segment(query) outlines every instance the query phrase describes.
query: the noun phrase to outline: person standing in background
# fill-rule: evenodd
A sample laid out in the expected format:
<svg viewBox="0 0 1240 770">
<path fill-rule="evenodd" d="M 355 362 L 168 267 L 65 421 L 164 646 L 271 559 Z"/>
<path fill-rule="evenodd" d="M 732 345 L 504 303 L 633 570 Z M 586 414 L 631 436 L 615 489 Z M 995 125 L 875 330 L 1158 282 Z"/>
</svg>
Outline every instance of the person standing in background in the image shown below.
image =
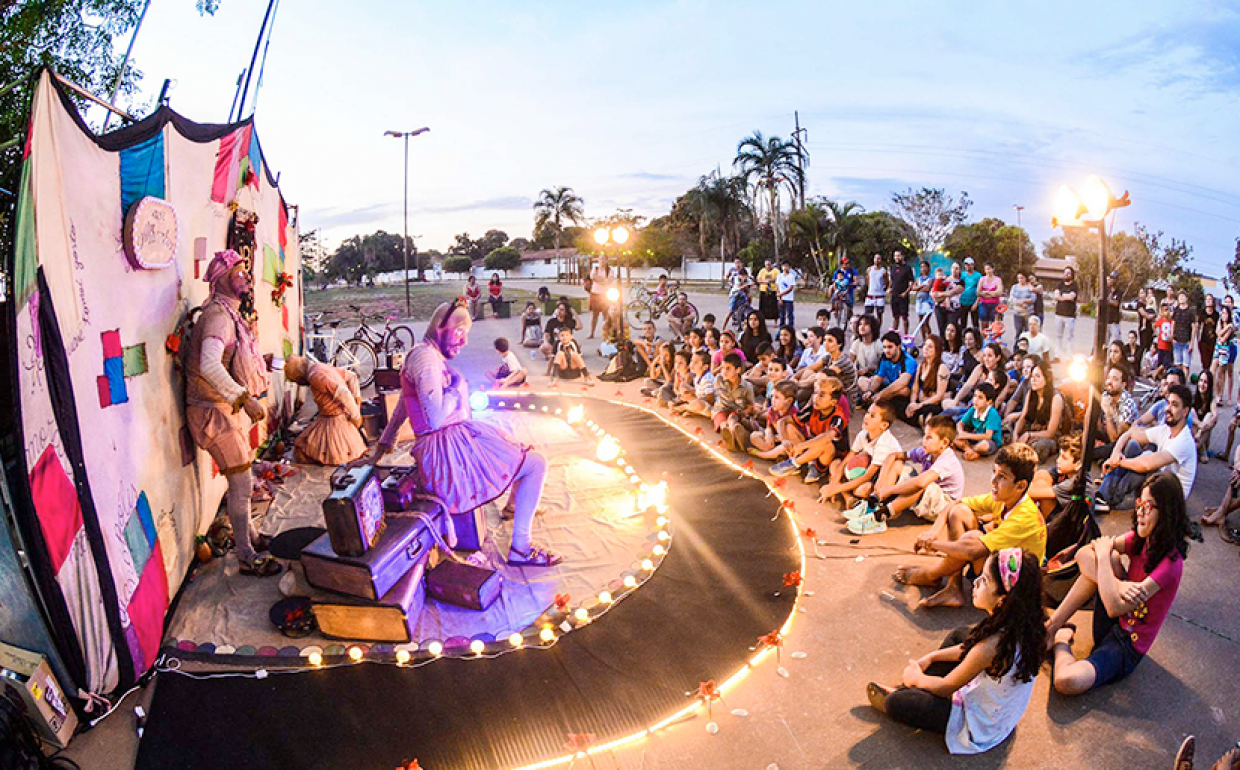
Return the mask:
<svg viewBox="0 0 1240 770">
<path fill-rule="evenodd" d="M 1174 365 L 1182 367 L 1186 375 L 1191 373 L 1191 349 L 1193 341 L 1198 337 L 1198 327 L 1196 311 L 1189 305 L 1187 292 L 1180 290 L 1177 295 L 1177 303 L 1172 315 L 1174 324 L 1173 341 L 1173 353 Z"/>
<path fill-rule="evenodd" d="M 766 259 L 763 268 L 758 271 L 757 278 L 759 297 L 759 311 L 764 319 L 769 321 L 778 319 L 779 309 L 776 287 L 776 281 L 780 272 L 775 268 L 773 260 Z"/>
<path fill-rule="evenodd" d="M 896 249 L 893 256 L 894 264 L 890 272 L 891 282 L 891 303 L 893 319 L 893 328 L 898 331 L 902 329 L 904 334 L 909 333 L 909 312 L 910 296 L 914 286 L 914 276 L 911 266 L 908 265 L 902 252 Z"/>
<path fill-rule="evenodd" d="M 971 319 L 973 328 L 981 329 L 979 314 L 979 299 L 978 286 L 983 275 L 976 270 L 974 258 L 967 256 L 964 260 L 964 271 L 961 277 L 963 291 L 960 296 L 960 315 L 962 328 L 968 325 Z"/>
<path fill-rule="evenodd" d="M 1204 306 L 1199 315 L 1198 332 L 1198 350 L 1203 372 L 1211 369 L 1215 350 L 1219 314 L 1214 296 L 1207 294 L 1204 299 Z M 1221 392 L 1217 387 L 1215 392 Z"/>
<path fill-rule="evenodd" d="M 1023 271 L 1018 271 L 1016 275 L 1017 283 L 1011 288 L 1009 302 L 1014 312 L 1015 339 L 1019 339 L 1027 327 L 1029 317 L 1033 315 L 1035 294 L 1027 276 Z"/>
<path fill-rule="evenodd" d="M 797 277 L 790 263 L 786 261 L 782 265 L 782 270 L 777 277 L 775 283 L 778 302 L 778 323 L 779 327 L 788 326 L 795 329 L 794 314 L 794 305 Z"/>
<path fill-rule="evenodd" d="M 1055 341 L 1055 351 L 1070 357 L 1073 350 L 1073 338 L 1077 313 L 1078 288 L 1075 282 L 1075 272 L 1073 268 L 1065 267 L 1063 277 L 1055 293 L 1056 305 L 1055 313 L 1058 319 L 1058 326 Z"/>
<path fill-rule="evenodd" d="M 875 254 L 872 265 L 867 272 L 867 283 L 865 305 L 865 312 L 878 320 L 881 329 L 886 300 L 886 295 L 889 287 L 890 277 L 887 270 L 883 265 L 882 254 Z"/>
<path fill-rule="evenodd" d="M 610 285 L 610 273 L 607 255 L 601 255 L 598 262 L 591 270 L 588 278 L 590 285 L 586 287 L 589 294 L 589 309 L 592 314 L 589 338 L 594 338 L 600 316 L 606 314 L 608 302 L 606 296 L 606 292 Z"/>
<path fill-rule="evenodd" d="M 1139 290 L 1137 302 L 1138 326 L 1139 360 L 1144 358 L 1154 341 L 1154 323 L 1158 315 L 1156 301 L 1152 290 L 1143 287 Z"/>
<path fill-rule="evenodd" d="M 993 321 L 997 319 L 1002 324 L 1002 319 L 997 312 L 997 308 L 1003 297 L 1004 286 L 1001 278 L 996 274 L 994 265 L 988 262 L 983 265 L 984 274 L 978 284 L 978 320 L 982 330 L 988 329 Z"/>
<path fill-rule="evenodd" d="M 1122 293 L 1118 284 L 1118 272 L 1112 272 L 1109 277 L 1108 307 L 1107 314 L 1107 342 L 1118 341 L 1122 342 L 1122 333 L 1120 327 L 1122 312 Z"/>
<path fill-rule="evenodd" d="M 1030 273 L 1030 280 L 1031 287 L 1034 293 L 1034 301 L 1033 314 L 1044 320 L 1045 319 L 1044 296 L 1044 289 L 1041 280 L 1035 273 Z"/>
<path fill-rule="evenodd" d="M 472 274 L 468 277 L 464 294 L 466 298 L 468 311 L 472 320 L 476 320 L 478 316 L 481 293 L 481 288 L 477 282 L 476 276 Z"/>
<path fill-rule="evenodd" d="M 929 261 L 921 260 L 919 267 L 919 274 L 913 285 L 916 298 L 915 311 L 917 319 L 917 326 L 921 328 L 923 341 L 931 333 L 927 327 L 929 322 L 925 317 L 934 314 L 934 303 L 931 296 L 931 290 L 934 280 L 931 274 Z"/>
</svg>

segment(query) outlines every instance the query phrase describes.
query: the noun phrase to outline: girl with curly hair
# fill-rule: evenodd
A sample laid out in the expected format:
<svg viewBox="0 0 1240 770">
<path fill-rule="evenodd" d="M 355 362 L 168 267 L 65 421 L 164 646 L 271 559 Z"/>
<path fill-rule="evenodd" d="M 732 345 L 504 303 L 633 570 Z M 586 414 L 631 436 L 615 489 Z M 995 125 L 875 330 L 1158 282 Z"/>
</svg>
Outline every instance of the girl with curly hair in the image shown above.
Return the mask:
<svg viewBox="0 0 1240 770">
<path fill-rule="evenodd" d="M 866 694 L 872 706 L 896 721 L 920 729 L 944 733 L 950 754 L 978 754 L 996 747 L 1010 735 L 1026 711 L 1045 652 L 1045 631 L 1041 606 L 1042 580 L 1039 558 L 1022 548 L 1006 548 L 990 555 L 972 587 L 973 604 L 987 613 L 987 617 L 971 629 L 961 628 L 951 633 L 939 649 L 909 663 L 903 673 L 903 686 L 894 689 L 870 682 Z"/>
<path fill-rule="evenodd" d="M 1145 478 L 1134 512 L 1133 529 L 1120 538 L 1100 537 L 1081 550 L 1075 559 L 1081 573 L 1066 597 L 1046 624 L 1048 638 L 1053 639 L 1053 686 L 1063 695 L 1077 695 L 1127 677 L 1149 650 L 1175 598 L 1182 575 L 1190 528 L 1183 488 L 1176 474 L 1162 471 Z M 1069 619 L 1094 596 L 1098 597 L 1093 615 L 1094 648 L 1086 659 L 1077 661 L 1071 649 L 1075 628 Z"/>
</svg>

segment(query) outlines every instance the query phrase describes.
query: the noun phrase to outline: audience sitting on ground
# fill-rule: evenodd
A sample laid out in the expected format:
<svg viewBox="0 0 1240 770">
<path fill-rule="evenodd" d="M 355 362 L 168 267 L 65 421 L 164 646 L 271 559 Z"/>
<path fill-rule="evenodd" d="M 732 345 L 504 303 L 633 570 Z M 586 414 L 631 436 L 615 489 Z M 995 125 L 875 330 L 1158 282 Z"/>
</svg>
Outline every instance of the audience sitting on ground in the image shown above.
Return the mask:
<svg viewBox="0 0 1240 770">
<path fill-rule="evenodd" d="M 785 429 L 784 422 L 795 418 L 796 410 L 795 400 L 797 391 L 797 386 L 788 380 L 772 383 L 773 390 L 769 398 L 764 425 L 750 434 L 750 453 L 763 459 L 777 459 L 787 454 L 788 447 L 780 432 Z"/>
<path fill-rule="evenodd" d="M 551 360 L 551 370 L 550 374 L 553 386 L 558 380 L 584 378 L 586 385 L 593 386 L 594 382 L 587 368 L 579 345 L 574 338 L 573 330 L 564 325 L 558 329 L 559 341 L 555 352 Z"/>
<path fill-rule="evenodd" d="M 912 385 L 917 369 L 917 361 L 903 350 L 901 336 L 896 331 L 888 331 L 882 337 L 883 355 L 875 374 L 868 378 L 859 378 L 859 386 L 863 403 L 874 402 L 888 402 L 897 414 L 901 414 L 908 405 Z"/>
<path fill-rule="evenodd" d="M 855 364 L 851 358 L 844 349 L 845 334 L 843 329 L 836 327 L 828 329 L 823 341 L 824 348 L 827 354 L 823 360 L 823 370 L 827 373 L 840 379 L 843 384 L 845 393 L 849 400 L 850 404 L 860 404 L 860 392 L 857 386 L 858 377 Z"/>
<path fill-rule="evenodd" d="M 802 348 L 798 342 L 795 329 L 786 325 L 779 328 L 774 344 L 776 356 L 786 361 L 791 365 L 799 360 Z"/>
<path fill-rule="evenodd" d="M 1028 377 L 1036 363 L 1036 357 L 1030 356 L 1019 348 L 1014 350 L 1006 365 L 1005 372 L 1007 379 L 1006 385 L 998 391 L 993 403 L 999 411 L 1001 416 L 1005 421 L 1010 413 L 1018 413 L 1028 392 Z M 1012 416 L 1011 421 L 1004 423 L 1009 426 L 1015 422 L 1016 417 Z"/>
<path fill-rule="evenodd" d="M 699 351 L 692 354 L 690 361 L 690 370 L 693 377 L 693 386 L 694 390 L 692 398 L 674 408 L 679 415 L 687 413 L 702 416 L 710 416 L 715 397 L 715 377 L 710 370 L 710 355 L 704 351 Z"/>
<path fill-rule="evenodd" d="M 543 339 L 541 315 L 534 301 L 527 301 L 524 311 L 521 317 L 521 345 L 526 348 L 538 348 L 542 343 Z"/>
<path fill-rule="evenodd" d="M 1042 331 L 1041 320 L 1037 315 L 1029 317 L 1027 331 L 1022 334 L 1020 338 L 1028 341 L 1027 353 L 1049 360 L 1053 351 L 1050 339 Z"/>
<path fill-rule="evenodd" d="M 1222 526 L 1229 514 L 1240 508 L 1240 447 L 1237 447 L 1232 460 L 1231 471 L 1226 489 L 1220 502 L 1216 507 L 1206 507 L 1200 521 L 1203 526 Z"/>
<path fill-rule="evenodd" d="M 701 351 L 707 351 L 704 334 L 702 330 L 697 328 L 693 328 L 688 331 L 685 336 L 685 343 L 683 349 L 692 354 Z"/>
<path fill-rule="evenodd" d="M 975 368 L 979 365 L 982 351 L 984 347 L 984 341 L 979 331 L 972 327 L 967 327 L 960 333 L 963 341 L 963 351 L 961 355 L 961 366 L 957 380 L 962 381 L 969 378 Z"/>
<path fill-rule="evenodd" d="M 978 383 L 985 381 L 992 385 L 996 393 L 1001 392 L 1007 383 L 1007 376 L 1004 371 L 1004 355 L 1001 347 L 994 342 L 981 349 L 979 365 L 975 367 L 953 398 L 946 399 L 944 403 L 945 409 L 952 418 L 958 417 L 966 411 L 971 401 L 972 394 Z"/>
<path fill-rule="evenodd" d="M 822 369 L 824 360 L 827 356 L 824 340 L 826 336 L 826 330 L 821 327 L 815 326 L 807 329 L 805 344 L 795 365 L 795 380 L 801 388 L 812 387 L 816 374 Z"/>
<path fill-rule="evenodd" d="M 1073 497 L 1073 492 L 1083 459 L 1082 435 L 1078 434 L 1060 436 L 1058 443 L 1059 449 L 1055 468 L 1050 470 L 1038 470 L 1030 487 L 1029 494 L 1043 513 L 1043 518 L 1048 522 L 1064 510 Z M 1092 496 L 1095 491 L 1095 484 L 1087 473 L 1086 478 L 1086 498 Z"/>
<path fill-rule="evenodd" d="M 717 320 L 714 314 L 710 313 L 706 313 L 702 318 L 702 330 L 715 330 Z"/>
<path fill-rule="evenodd" d="M 1105 374 L 1102 397 L 1099 402 L 1101 409 L 1099 428 L 1103 435 L 1098 438 L 1099 444 L 1092 449 L 1090 455 L 1090 462 L 1101 462 L 1113 452 L 1115 443 L 1138 420 L 1139 412 L 1135 399 L 1125 386 L 1126 374 L 1122 364 L 1108 364 Z"/>
<path fill-rule="evenodd" d="M 894 453 L 888 457 L 879 473 L 874 494 L 868 499 L 866 508 L 858 506 L 845 513 L 850 531 L 858 535 L 879 533 L 886 530 L 888 520 L 896 518 L 906 510 L 911 510 L 919 517 L 932 522 L 964 494 L 964 471 L 952 447 L 957 430 L 951 419 L 941 414 L 927 419 L 920 445 L 907 453 Z"/>
<path fill-rule="evenodd" d="M 963 365 L 965 348 L 956 322 L 950 322 L 943 333 L 943 346 L 942 355 L 943 363 L 947 365 L 951 379 L 950 390 L 954 391 L 962 380 L 961 372 Z M 923 341 L 931 333 L 927 328 L 923 334 Z"/>
<path fill-rule="evenodd" d="M 804 468 L 806 483 L 815 483 L 826 473 L 833 461 L 848 453 L 848 427 L 851 415 L 851 407 L 843 393 L 842 383 L 836 378 L 826 375 L 818 375 L 811 398 L 804 407 L 777 424 L 777 436 L 783 441 L 783 452 L 789 455 L 787 459 L 772 466 L 769 473 L 778 476 L 798 476 Z"/>
<path fill-rule="evenodd" d="M 657 394 L 659 405 L 675 407 L 685 403 L 693 398 L 693 376 L 690 370 L 690 365 L 692 354 L 685 350 L 674 353 L 674 365 L 671 378 L 659 390 Z"/>
<path fill-rule="evenodd" d="M 769 400 L 776 384 L 790 380 L 792 373 L 785 361 L 772 355 L 766 362 L 765 376 L 759 380 L 763 383 L 759 392 L 758 377 L 751 380 L 755 385 L 755 391 L 761 395 L 765 394 L 765 398 Z M 757 370 L 756 365 L 751 371 Z"/>
<path fill-rule="evenodd" d="M 1065 397 L 1055 388 L 1050 363 L 1041 358 L 1030 373 L 1030 387 L 1021 411 L 1015 422 L 1013 433 L 1016 442 L 1030 445 L 1036 450 L 1039 463 L 1044 462 L 1058 449 L 1056 441 L 1066 422 L 1070 426 L 1071 412 Z"/>
<path fill-rule="evenodd" d="M 937 552 L 942 555 L 930 566 L 898 566 L 894 576 L 895 580 L 908 585 L 942 587 L 918 604 L 924 607 L 943 606 L 958 607 L 963 605 L 962 572 L 970 565 L 974 574 L 979 574 L 987 555 L 1005 548 L 1018 547 L 1032 552 L 1039 564 L 1045 557 L 1047 531 L 1039 509 L 1027 494 L 1038 464 L 1037 453 L 1027 444 L 1017 443 L 1003 446 L 996 455 L 990 493 L 964 498 L 939 516 L 929 530 L 918 537 L 915 544 L 916 551 Z"/>
<path fill-rule="evenodd" d="M 856 328 L 855 337 L 850 348 L 850 355 L 856 365 L 858 377 L 870 377 L 875 373 L 883 354 L 883 350 L 878 321 L 872 316 L 864 315 L 856 318 Z"/>
<path fill-rule="evenodd" d="M 554 314 L 548 320 L 546 324 L 540 351 L 548 361 L 547 375 L 551 374 L 551 360 L 554 355 L 559 342 L 559 328 L 566 327 L 573 331 L 579 328 L 569 305 L 565 302 L 559 302 L 556 307 Z"/>
<path fill-rule="evenodd" d="M 947 395 L 950 376 L 949 368 L 942 358 L 943 343 L 939 335 L 931 334 L 925 338 L 920 359 L 913 380 L 910 400 L 901 417 L 905 422 L 915 427 L 921 427 L 926 419 L 943 411 L 943 402 Z"/>
<path fill-rule="evenodd" d="M 1214 379 L 1209 370 L 1204 370 L 1198 374 L 1191 411 L 1196 425 L 1191 427 L 1196 440 L 1199 463 L 1208 464 L 1209 443 L 1214 428 L 1218 420 L 1218 408 L 1215 400 Z"/>
<path fill-rule="evenodd" d="M 909 662 L 902 675 L 902 686 L 895 688 L 869 683 L 866 694 L 872 706 L 892 719 L 915 728 L 944 734 L 950 754 L 978 754 L 992 749 L 1008 738 L 1027 710 L 1044 654 L 1045 630 L 1042 625 L 1042 579 L 1039 556 L 1013 546 L 988 555 L 979 568 L 972 589 L 972 603 L 988 615 L 973 628 L 954 630 L 937 650 Z"/>
<path fill-rule="evenodd" d="M 721 348 L 721 334 L 719 329 L 713 328 L 704 328 L 704 344 L 706 351 L 710 357 L 712 368 L 712 374 L 714 367 L 714 358 Z"/>
<path fill-rule="evenodd" d="M 738 344 L 747 362 L 752 362 L 756 360 L 760 346 L 772 344 L 772 337 L 766 326 L 766 321 L 758 311 L 754 310 L 749 312 L 745 320 L 744 330 Z"/>
<path fill-rule="evenodd" d="M 1161 379 L 1160 386 L 1157 390 L 1150 391 L 1143 405 L 1144 411 L 1136 424 L 1143 427 L 1150 427 L 1161 424 L 1165 421 L 1165 412 L 1167 405 L 1167 396 L 1172 386 L 1177 384 L 1186 386 L 1188 384 L 1184 371 L 1178 367 L 1167 367 Z M 1194 424 L 1195 419 L 1190 409 L 1188 418 L 1190 427 Z"/>
<path fill-rule="evenodd" d="M 756 413 L 760 406 L 755 397 L 753 386 L 742 378 L 744 362 L 740 351 L 733 351 L 726 354 L 721 362 L 718 376 L 715 383 L 715 400 L 711 411 L 712 422 L 717 432 L 721 433 L 726 447 L 730 451 L 744 451 L 747 445 L 748 431 L 743 423 L 745 419 Z"/>
<path fill-rule="evenodd" d="M 1066 597 L 1046 623 L 1047 636 L 1052 642 L 1053 686 L 1063 695 L 1076 695 L 1121 680 L 1132 673 L 1151 647 L 1176 597 L 1188 548 L 1189 525 L 1185 499 L 1188 493 L 1173 473 L 1159 472 L 1144 478 L 1136 505 L 1132 530 L 1118 538 L 1102 536 L 1080 550 L 1076 558 L 1080 573 Z M 1087 659 L 1077 660 L 1071 649 L 1075 628 L 1069 619 L 1096 595 L 1093 617 L 1093 647 Z"/>
<path fill-rule="evenodd" d="M 726 356 L 735 353 L 740 360 L 742 368 L 749 363 L 744 353 L 738 347 L 735 333 L 730 330 L 723 330 L 719 336 L 719 349 L 712 354 L 712 370 L 718 377 L 723 362 Z"/>
<path fill-rule="evenodd" d="M 1129 384 L 1130 388 L 1141 368 L 1141 351 L 1138 334 L 1136 330 L 1129 330 L 1127 341 L 1124 347 L 1124 356 L 1128 371 L 1132 380 Z"/>
<path fill-rule="evenodd" d="M 954 446 L 962 452 L 965 459 L 971 461 L 997 453 L 1003 442 L 1001 419 L 997 410 L 994 406 L 994 387 L 988 382 L 983 381 L 977 385 L 973 393 L 972 404 L 961 417 L 957 426 Z"/>
<path fill-rule="evenodd" d="M 654 397 L 659 390 L 672 379 L 675 366 L 673 347 L 670 342 L 658 341 L 654 345 L 651 355 L 647 363 L 647 386 L 640 389 L 643 396 Z"/>
<path fill-rule="evenodd" d="M 655 348 L 663 339 L 657 334 L 655 325 L 652 320 L 643 323 L 641 336 L 632 340 L 634 349 L 641 358 L 645 366 L 650 366 L 655 353 Z"/>
<path fill-rule="evenodd" d="M 752 365 L 744 371 L 743 378 L 754 386 L 755 394 L 762 398 L 766 392 L 770 374 L 770 365 L 774 358 L 774 348 L 768 343 L 763 343 L 755 352 L 755 356 L 748 359 Z"/>
<path fill-rule="evenodd" d="M 1170 387 L 1166 400 L 1165 419 L 1163 424 L 1147 429 L 1139 425 L 1133 426 L 1120 437 L 1112 453 L 1102 466 L 1104 474 L 1095 501 L 1095 511 L 1103 513 L 1113 510 L 1131 510 L 1146 476 L 1164 469 L 1176 475 L 1186 496 L 1191 494 L 1197 470 L 1197 448 L 1188 425 L 1188 415 L 1191 410 L 1193 394 L 1187 386 L 1177 383 Z M 1152 445 L 1152 449 L 1146 450 L 1145 445 Z"/>
<path fill-rule="evenodd" d="M 668 311 L 668 326 L 675 336 L 676 342 L 684 339 L 689 330 L 694 328 L 697 322 L 696 313 L 692 305 L 688 304 L 688 295 L 681 291 L 677 296 L 676 302 Z"/>
<path fill-rule="evenodd" d="M 888 402 L 876 402 L 867 409 L 863 418 L 862 426 L 846 455 L 830 462 L 828 483 L 822 487 L 819 497 L 819 503 L 838 502 L 842 511 L 855 506 L 857 498 L 863 499 L 873 493 L 873 483 L 890 455 L 902 452 L 899 442 L 889 430 L 895 419 L 895 412 Z"/>
<path fill-rule="evenodd" d="M 500 357 L 501 364 L 497 369 L 487 372 L 487 380 L 493 388 L 503 388 L 516 387 L 525 383 L 527 379 L 527 371 L 518 358 L 510 349 L 509 341 L 502 337 L 494 340 L 494 347 Z"/>
</svg>

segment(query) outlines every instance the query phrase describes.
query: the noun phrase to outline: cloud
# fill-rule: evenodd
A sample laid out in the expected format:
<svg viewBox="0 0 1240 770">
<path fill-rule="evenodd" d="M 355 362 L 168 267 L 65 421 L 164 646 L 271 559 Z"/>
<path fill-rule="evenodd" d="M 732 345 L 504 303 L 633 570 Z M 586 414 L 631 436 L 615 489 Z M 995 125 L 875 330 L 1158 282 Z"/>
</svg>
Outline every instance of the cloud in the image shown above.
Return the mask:
<svg viewBox="0 0 1240 770">
<path fill-rule="evenodd" d="M 501 196 L 467 203 L 423 207 L 419 210 L 426 213 L 433 213 L 438 214 L 482 210 L 531 210 L 534 200 L 525 196 Z"/>
<path fill-rule="evenodd" d="M 623 174 L 620 178 L 648 181 L 674 181 L 684 178 L 680 175 L 664 174 L 642 171 Z"/>
<path fill-rule="evenodd" d="M 397 214 L 401 211 L 400 205 L 388 202 L 358 208 L 346 209 L 334 207 L 320 209 L 309 208 L 305 211 L 303 220 L 308 226 L 326 229 L 369 224 Z"/>
</svg>

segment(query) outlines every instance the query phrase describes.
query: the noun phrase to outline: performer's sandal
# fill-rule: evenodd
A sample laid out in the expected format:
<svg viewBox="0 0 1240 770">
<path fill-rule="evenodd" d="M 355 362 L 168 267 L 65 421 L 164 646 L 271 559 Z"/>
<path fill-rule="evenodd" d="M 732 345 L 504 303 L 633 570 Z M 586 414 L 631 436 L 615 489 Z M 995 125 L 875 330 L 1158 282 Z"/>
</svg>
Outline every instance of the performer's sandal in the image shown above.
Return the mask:
<svg viewBox="0 0 1240 770">
<path fill-rule="evenodd" d="M 270 556 L 258 556 L 252 562 L 248 562 L 243 559 L 239 559 L 240 569 L 240 573 L 244 575 L 256 577 L 264 577 L 278 575 L 282 570 L 282 566 L 277 560 Z"/>
<path fill-rule="evenodd" d="M 560 564 L 563 560 L 562 556 L 546 549 L 536 546 L 530 545 L 528 552 L 522 552 L 510 546 L 507 562 L 510 566 L 550 567 Z M 514 554 L 519 558 L 513 559 Z"/>
</svg>

